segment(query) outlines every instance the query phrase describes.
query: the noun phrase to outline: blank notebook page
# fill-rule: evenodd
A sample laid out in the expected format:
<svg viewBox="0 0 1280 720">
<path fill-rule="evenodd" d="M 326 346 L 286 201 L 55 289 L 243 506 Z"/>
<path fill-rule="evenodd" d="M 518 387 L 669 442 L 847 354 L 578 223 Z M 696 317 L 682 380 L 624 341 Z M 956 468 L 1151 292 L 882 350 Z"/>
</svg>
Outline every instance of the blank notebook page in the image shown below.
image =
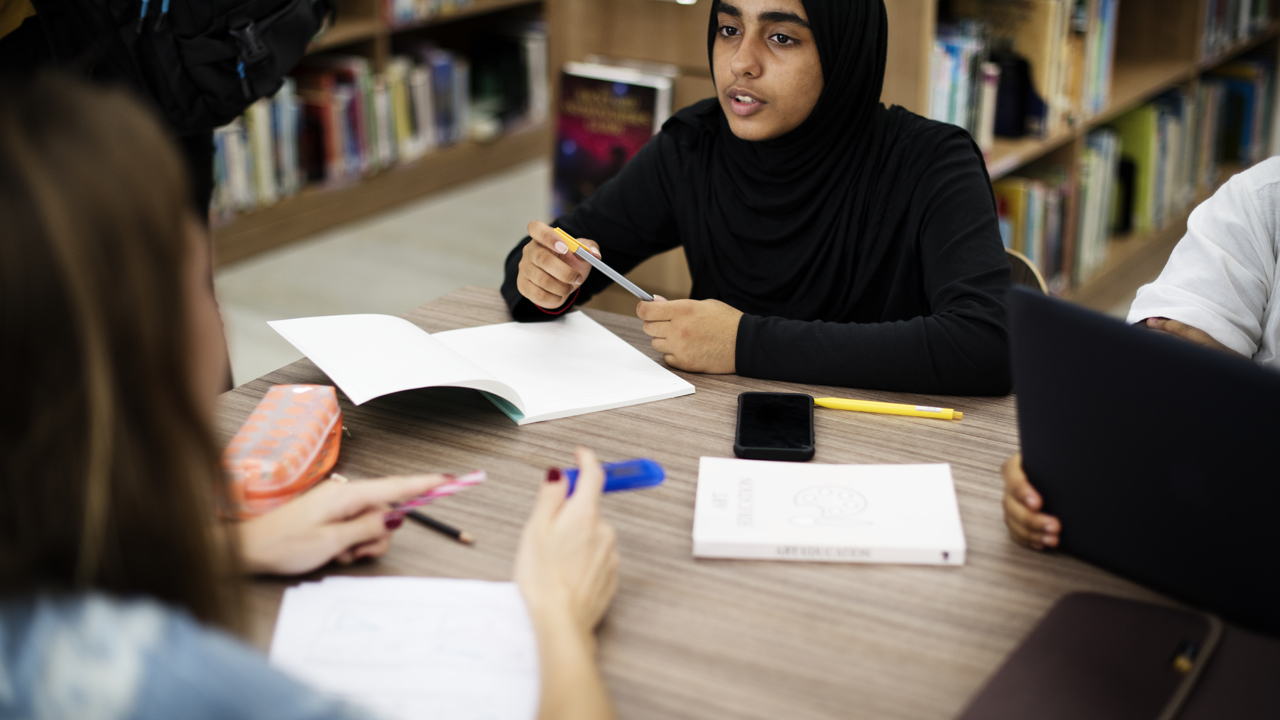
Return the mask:
<svg viewBox="0 0 1280 720">
<path fill-rule="evenodd" d="M 501 392 L 504 384 L 405 319 L 372 313 L 273 321 L 268 324 L 307 356 L 341 388 L 355 405 L 359 405 L 375 397 L 412 388 L 436 386 L 459 386 Z"/>
<path fill-rule="evenodd" d="M 694 393 L 694 386 L 674 374 L 583 313 L 574 312 L 555 321 L 538 323 L 507 323 L 436 333 L 433 337 L 516 389 L 526 404 L 525 416 L 533 420 L 548 420 Z"/>
</svg>

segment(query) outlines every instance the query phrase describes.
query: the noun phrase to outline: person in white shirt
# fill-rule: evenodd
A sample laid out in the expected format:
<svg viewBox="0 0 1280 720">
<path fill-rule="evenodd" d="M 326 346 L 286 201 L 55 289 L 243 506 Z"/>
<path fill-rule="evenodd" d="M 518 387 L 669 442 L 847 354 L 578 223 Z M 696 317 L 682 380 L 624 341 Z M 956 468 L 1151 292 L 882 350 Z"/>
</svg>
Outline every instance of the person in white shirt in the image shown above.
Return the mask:
<svg viewBox="0 0 1280 720">
<path fill-rule="evenodd" d="M 1159 278 L 1140 289 L 1127 317 L 1130 323 L 1145 322 L 1149 326 L 1179 335 L 1203 345 L 1233 351 L 1266 366 L 1280 369 L 1280 313 L 1270 301 L 1276 296 L 1280 275 L 1277 271 L 1280 245 L 1280 158 L 1272 158 L 1234 176 L 1189 216 L 1187 233 L 1175 248 Z"/>
<path fill-rule="evenodd" d="M 1263 366 L 1280 369 L 1280 302 L 1273 302 L 1280 292 L 1280 158 L 1274 157 L 1232 177 L 1212 197 L 1195 209 L 1189 218 L 1187 230 L 1157 280 L 1140 288 L 1126 320 L 1132 324 L 1140 323 L 1208 347 L 1246 357 Z M 1020 454 L 1013 455 L 1001 468 L 1005 486 L 1003 501 L 1006 524 L 1014 541 L 1037 550 L 1058 546 L 1062 522 L 1041 511 L 1043 501 L 1022 470 Z"/>
</svg>

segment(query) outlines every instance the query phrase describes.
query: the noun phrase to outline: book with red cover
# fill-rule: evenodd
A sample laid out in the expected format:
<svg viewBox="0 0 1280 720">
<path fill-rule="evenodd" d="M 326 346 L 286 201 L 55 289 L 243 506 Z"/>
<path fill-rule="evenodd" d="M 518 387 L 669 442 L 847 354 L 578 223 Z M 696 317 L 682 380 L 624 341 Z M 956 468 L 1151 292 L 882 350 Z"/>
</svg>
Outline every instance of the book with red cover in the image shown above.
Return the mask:
<svg viewBox="0 0 1280 720">
<path fill-rule="evenodd" d="M 299 142 L 301 164 L 309 180 L 323 180 L 330 183 L 338 181 L 342 177 L 345 166 L 335 120 L 333 91 L 334 87 L 334 75 L 328 72 L 304 72 L 297 75 L 298 94 L 302 101 L 303 115 L 302 130 Z"/>
<path fill-rule="evenodd" d="M 347 87 L 351 101 L 342 109 L 345 128 L 349 132 L 351 149 L 346 158 L 348 175 L 358 175 L 372 168 L 374 158 L 371 145 L 373 119 L 372 96 L 372 72 L 367 58 L 355 55 L 319 55 L 306 57 L 299 68 L 301 73 L 316 72 L 331 74 L 335 83 Z"/>
</svg>

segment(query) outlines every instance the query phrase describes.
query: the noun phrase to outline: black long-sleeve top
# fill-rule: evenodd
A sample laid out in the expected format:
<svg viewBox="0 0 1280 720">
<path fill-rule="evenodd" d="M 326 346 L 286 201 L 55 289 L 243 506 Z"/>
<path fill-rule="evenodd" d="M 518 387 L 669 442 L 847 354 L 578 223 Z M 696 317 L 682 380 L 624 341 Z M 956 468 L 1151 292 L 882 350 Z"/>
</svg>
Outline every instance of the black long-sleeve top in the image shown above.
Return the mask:
<svg viewBox="0 0 1280 720">
<path fill-rule="evenodd" d="M 717 244 L 735 240 L 706 230 L 706 214 L 697 183 L 705 180 L 699 146 L 707 136 L 670 121 L 621 171 L 571 214 L 555 222 L 573 236 L 597 241 L 604 261 L 623 274 L 651 256 L 683 244 L 693 280 L 692 299 L 717 299 L 743 311 L 736 338 L 736 372 L 743 376 L 806 383 L 926 393 L 966 395 L 1006 394 L 1011 386 L 1003 296 L 1010 283 L 1010 270 L 1000 239 L 993 199 L 984 166 L 968 136 L 957 132 L 933 148 L 911 150 L 914 156 L 925 155 L 918 183 L 890 190 L 909 195 L 909 205 L 888 236 L 873 239 L 877 252 L 860 254 L 860 265 L 828 274 L 825 283 L 802 282 L 792 293 L 813 293 L 818 298 L 840 295 L 838 283 L 859 281 L 862 291 L 846 301 L 798 313 L 792 298 L 753 292 L 753 279 L 717 260 Z M 515 283 L 526 237 L 507 257 L 502 292 L 516 321 L 549 320 L 565 308 L 547 313 L 519 294 Z M 734 251 L 746 253 L 752 274 L 768 274 L 780 248 L 747 246 Z M 612 281 L 595 271 L 566 305 L 583 303 Z"/>
</svg>

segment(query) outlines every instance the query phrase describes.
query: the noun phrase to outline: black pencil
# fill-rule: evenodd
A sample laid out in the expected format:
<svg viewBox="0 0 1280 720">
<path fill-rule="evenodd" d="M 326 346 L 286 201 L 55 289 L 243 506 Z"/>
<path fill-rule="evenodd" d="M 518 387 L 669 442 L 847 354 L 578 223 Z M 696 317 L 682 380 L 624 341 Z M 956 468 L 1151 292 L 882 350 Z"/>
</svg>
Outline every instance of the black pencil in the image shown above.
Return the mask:
<svg viewBox="0 0 1280 720">
<path fill-rule="evenodd" d="M 461 542 L 470 545 L 474 544 L 474 538 L 469 534 L 433 518 L 417 510 L 410 510 L 406 515 L 411 519 L 430 529 L 434 530 Z"/>
</svg>

